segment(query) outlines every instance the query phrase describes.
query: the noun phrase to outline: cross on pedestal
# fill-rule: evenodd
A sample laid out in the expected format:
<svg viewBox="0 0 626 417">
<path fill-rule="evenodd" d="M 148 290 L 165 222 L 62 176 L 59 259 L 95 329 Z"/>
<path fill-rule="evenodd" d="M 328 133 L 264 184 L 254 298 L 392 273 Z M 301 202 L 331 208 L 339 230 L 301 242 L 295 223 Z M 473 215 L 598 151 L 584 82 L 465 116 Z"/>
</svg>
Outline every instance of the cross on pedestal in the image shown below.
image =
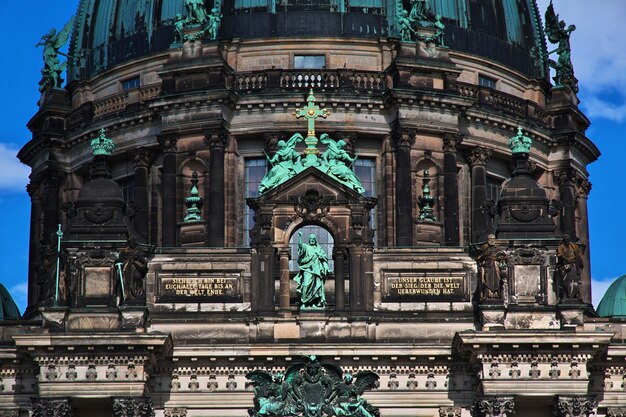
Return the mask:
<svg viewBox="0 0 626 417">
<path fill-rule="evenodd" d="M 327 118 L 331 113 L 326 109 L 322 109 L 317 105 L 315 103 L 315 99 L 312 88 L 307 99 L 307 106 L 296 110 L 293 114 L 296 118 L 304 117 L 308 123 L 308 132 L 305 141 L 307 147 L 304 151 L 305 155 L 306 155 L 304 164 L 305 166 L 318 165 L 317 156 L 320 152 L 316 147 L 318 140 L 315 134 L 315 121 L 318 117 Z"/>
</svg>

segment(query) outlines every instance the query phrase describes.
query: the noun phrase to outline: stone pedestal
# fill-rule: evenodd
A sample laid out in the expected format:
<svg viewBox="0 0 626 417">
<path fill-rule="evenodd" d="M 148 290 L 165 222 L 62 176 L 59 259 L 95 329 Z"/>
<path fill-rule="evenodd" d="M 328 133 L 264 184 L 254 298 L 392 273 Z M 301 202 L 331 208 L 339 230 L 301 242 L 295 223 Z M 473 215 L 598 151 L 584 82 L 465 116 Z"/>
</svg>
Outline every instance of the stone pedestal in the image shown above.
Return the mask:
<svg viewBox="0 0 626 417">
<path fill-rule="evenodd" d="M 180 244 L 183 247 L 202 247 L 205 245 L 206 227 L 206 222 L 204 221 L 189 223 L 178 223 Z"/>
</svg>

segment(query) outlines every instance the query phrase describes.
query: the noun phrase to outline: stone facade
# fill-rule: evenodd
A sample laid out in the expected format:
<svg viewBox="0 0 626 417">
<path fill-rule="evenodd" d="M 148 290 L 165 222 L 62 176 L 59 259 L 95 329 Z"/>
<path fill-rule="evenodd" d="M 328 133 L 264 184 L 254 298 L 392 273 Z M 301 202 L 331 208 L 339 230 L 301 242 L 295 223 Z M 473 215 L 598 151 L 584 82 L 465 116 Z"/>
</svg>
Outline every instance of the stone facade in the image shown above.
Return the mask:
<svg viewBox="0 0 626 417">
<path fill-rule="evenodd" d="M 39 111 L 28 124 L 34 135 L 18 156 L 33 169 L 28 189 L 32 202 L 28 308 L 22 321 L 0 326 L 0 415 L 71 416 L 244 416 L 253 405 L 255 392 L 246 375 L 255 370 L 283 372 L 302 356 L 316 355 L 350 373 L 373 371 L 379 376 L 378 387 L 362 396 L 385 416 L 553 416 L 624 415 L 626 354 L 620 342 L 625 332 L 621 323 L 598 319 L 590 303 L 589 250 L 583 251 L 580 298 L 561 298 L 562 236 L 567 232 L 583 248 L 589 248 L 586 201 L 591 186 L 585 167 L 600 155 L 585 133 L 588 124 L 572 91 L 466 51 L 402 42 L 394 38 L 222 39 L 216 42 L 190 42 L 134 59 L 42 94 Z M 363 195 L 311 167 L 258 197 L 251 167 L 268 168 L 264 158 L 277 152 L 279 141 L 306 129 L 291 113 L 304 105 L 310 88 L 330 116 L 316 121 L 316 130 L 346 141 L 349 153 L 368 163 L 355 169 L 368 179 L 369 194 Z M 324 288 L 328 305 L 324 311 L 300 311 L 295 285 L 293 237 L 304 226 L 330 235 L 329 257 L 334 263 Z M 203 205 L 200 222 L 184 223 L 185 204 L 194 171 Z M 424 171 L 428 169 L 435 222 L 418 221 Z M 116 146 L 111 157 L 93 159 L 88 147 L 103 127 Z M 314 70 L 293 69 L 293 54 L 319 52 L 326 56 L 326 68 Z M 529 154 L 513 157 L 507 143 L 519 129 L 534 142 Z M 59 223 L 65 233 L 59 258 L 61 297 L 55 297 L 56 231 Z M 139 75 L 140 85 L 125 92 L 119 81 Z M 478 85 L 481 73 L 499 79 L 494 88 Z M 496 287 L 486 292 L 484 283 L 497 278 Z"/>
</svg>

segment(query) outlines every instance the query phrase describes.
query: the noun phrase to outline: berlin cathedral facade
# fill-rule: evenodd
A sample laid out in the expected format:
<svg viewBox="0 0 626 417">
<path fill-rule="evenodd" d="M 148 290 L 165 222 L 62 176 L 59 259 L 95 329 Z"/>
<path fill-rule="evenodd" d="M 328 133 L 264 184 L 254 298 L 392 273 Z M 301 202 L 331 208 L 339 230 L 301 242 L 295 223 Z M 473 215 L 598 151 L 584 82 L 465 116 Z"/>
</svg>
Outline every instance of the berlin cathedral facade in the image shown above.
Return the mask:
<svg viewBox="0 0 626 417">
<path fill-rule="evenodd" d="M 585 133 L 590 122 L 580 110 L 569 39 L 577 34 L 551 8 L 539 11 L 535 0 L 82 0 L 76 14 L 67 25 L 42 37 L 44 61 L 39 109 L 28 124 L 33 136 L 17 156 L 32 169 L 28 191 L 32 201 L 27 309 L 19 319 L 3 321 L 0 351 L 0 416 L 25 417 L 287 417 L 393 417 L 626 416 L 626 350 L 622 320 L 598 316 L 592 305 L 587 200 L 591 187 L 586 168 L 600 153 Z"/>
</svg>

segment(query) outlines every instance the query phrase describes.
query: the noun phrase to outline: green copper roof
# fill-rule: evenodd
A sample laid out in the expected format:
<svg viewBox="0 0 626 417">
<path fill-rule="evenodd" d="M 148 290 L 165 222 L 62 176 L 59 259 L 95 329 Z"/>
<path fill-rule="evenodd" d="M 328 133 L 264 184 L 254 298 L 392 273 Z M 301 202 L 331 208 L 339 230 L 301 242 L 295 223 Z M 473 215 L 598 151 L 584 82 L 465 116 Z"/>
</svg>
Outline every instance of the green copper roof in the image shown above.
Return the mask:
<svg viewBox="0 0 626 417">
<path fill-rule="evenodd" d="M 626 275 L 623 275 L 614 281 L 610 286 L 606 292 L 598 306 L 597 311 L 598 315 L 602 317 L 626 317 Z"/>
</svg>

